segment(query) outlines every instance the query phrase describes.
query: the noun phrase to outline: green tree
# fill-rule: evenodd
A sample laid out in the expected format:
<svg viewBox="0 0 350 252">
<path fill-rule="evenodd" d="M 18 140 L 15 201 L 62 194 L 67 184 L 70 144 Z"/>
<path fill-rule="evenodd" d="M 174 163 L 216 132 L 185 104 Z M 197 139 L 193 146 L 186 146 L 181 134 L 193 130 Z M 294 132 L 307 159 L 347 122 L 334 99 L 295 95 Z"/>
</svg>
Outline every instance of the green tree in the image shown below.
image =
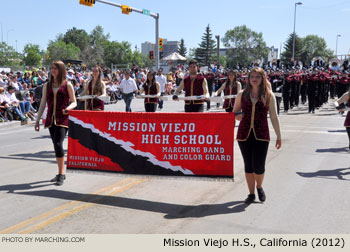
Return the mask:
<svg viewBox="0 0 350 252">
<path fill-rule="evenodd" d="M 106 46 L 108 46 L 109 38 L 110 37 L 109 33 L 105 34 L 104 33 L 102 26 L 97 25 L 94 29 L 93 29 L 89 35 L 89 39 L 90 43 L 88 47 L 86 47 L 83 51 L 82 50 L 80 56 L 82 61 L 83 60 L 86 64 L 89 69 L 98 63 L 101 64 L 99 65 L 105 64 L 104 57 L 104 51 Z"/>
<path fill-rule="evenodd" d="M 178 50 L 178 53 L 184 57 L 186 57 L 187 51 L 187 50 L 184 44 L 184 39 L 182 38 L 181 37 L 180 46 Z"/>
<path fill-rule="evenodd" d="M 121 42 L 113 41 L 106 41 L 104 45 L 104 51 L 103 58 L 106 65 L 109 66 L 112 64 L 119 64 L 128 63 L 124 61 L 126 61 L 126 57 L 132 58 L 131 45 L 130 43 L 124 41 L 120 43 Z"/>
<path fill-rule="evenodd" d="M 202 37 L 202 41 L 199 45 L 199 46 L 196 50 L 195 54 L 195 58 L 201 66 L 202 65 L 207 66 L 212 62 L 214 61 L 215 57 L 215 51 L 216 45 L 215 40 L 212 39 L 212 35 L 209 24 L 208 25 L 204 34 Z"/>
<path fill-rule="evenodd" d="M 86 31 L 82 29 L 77 29 L 76 27 L 72 27 L 74 28 L 67 30 L 67 32 L 62 36 L 62 40 L 67 44 L 72 43 L 76 46 L 79 47 L 80 51 L 82 51 L 87 48 L 90 44 L 90 39 L 89 35 Z"/>
<path fill-rule="evenodd" d="M 328 56 L 332 57 L 333 55 L 333 51 L 327 48 L 326 40 L 316 35 L 309 35 L 302 39 L 302 40 L 301 61 L 305 64 L 310 64 L 313 58 L 316 57 L 321 57 L 327 62 Z"/>
<path fill-rule="evenodd" d="M 29 43 L 24 48 L 23 53 L 24 51 L 24 56 L 23 60 L 26 66 L 39 66 L 41 62 L 42 57 L 39 45 L 37 45 Z"/>
<path fill-rule="evenodd" d="M 59 41 L 50 41 L 47 50 L 44 61 L 45 65 L 49 65 L 52 62 L 56 60 L 77 59 L 79 59 L 80 51 L 79 47 L 78 47 L 71 42 L 67 44 L 62 40 L 57 40 Z"/>
<path fill-rule="evenodd" d="M 4 42 L 3 42 L 1 43 L 0 44 L 0 66 L 2 66 L 6 67 L 11 65 L 14 58 L 15 59 L 16 57 L 16 53 L 13 47 L 8 45 Z"/>
<path fill-rule="evenodd" d="M 284 45 L 284 52 L 283 52 L 281 57 L 282 61 L 282 63 L 286 65 L 291 64 L 293 48 L 293 33 L 291 33 L 288 38 Z M 301 61 L 302 57 L 301 57 L 303 46 L 303 41 L 296 33 L 295 36 L 295 46 L 294 55 L 295 63 L 299 61 Z"/>
<path fill-rule="evenodd" d="M 228 30 L 222 40 L 224 44 L 224 46 L 228 48 L 227 53 L 226 59 L 230 65 L 235 65 L 239 63 L 246 65 L 250 64 L 254 60 L 263 58 L 267 57 L 268 53 L 268 49 L 264 40 L 261 31 L 260 33 L 253 31 L 249 28 L 244 25 L 242 26 L 236 26 L 234 29 Z"/>
</svg>

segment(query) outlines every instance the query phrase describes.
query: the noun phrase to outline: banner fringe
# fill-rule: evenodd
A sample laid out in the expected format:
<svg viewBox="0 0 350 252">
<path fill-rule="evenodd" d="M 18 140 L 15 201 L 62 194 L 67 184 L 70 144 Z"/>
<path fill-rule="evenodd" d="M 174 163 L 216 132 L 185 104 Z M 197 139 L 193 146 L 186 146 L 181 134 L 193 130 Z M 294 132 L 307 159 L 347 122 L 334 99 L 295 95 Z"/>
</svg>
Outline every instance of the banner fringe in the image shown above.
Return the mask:
<svg viewBox="0 0 350 252">
<path fill-rule="evenodd" d="M 198 176 L 199 175 L 191 176 L 185 176 L 157 175 L 153 175 L 133 174 L 129 174 L 112 172 L 104 171 L 99 171 L 80 169 L 72 169 L 68 168 L 66 173 L 73 173 L 88 174 L 95 175 L 112 176 L 125 178 L 126 177 L 140 178 L 140 179 L 144 178 L 151 179 L 156 179 L 177 180 L 188 180 L 201 181 L 220 182 L 234 182 L 234 177 L 218 177 Z"/>
</svg>

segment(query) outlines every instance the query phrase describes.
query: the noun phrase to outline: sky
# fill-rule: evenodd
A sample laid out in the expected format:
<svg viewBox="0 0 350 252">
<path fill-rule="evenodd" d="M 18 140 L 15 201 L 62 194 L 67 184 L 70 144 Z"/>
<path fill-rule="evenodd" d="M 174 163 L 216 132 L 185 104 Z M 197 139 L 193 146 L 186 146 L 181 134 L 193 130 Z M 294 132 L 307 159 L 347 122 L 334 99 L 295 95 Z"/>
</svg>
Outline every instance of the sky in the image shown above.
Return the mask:
<svg viewBox="0 0 350 252">
<path fill-rule="evenodd" d="M 140 9 L 147 9 L 154 13 L 159 13 L 160 18 L 159 25 L 160 37 L 173 41 L 183 38 L 187 49 L 197 47 L 200 42 L 206 27 L 209 23 L 214 39 L 217 34 L 222 38 L 227 31 L 237 26 L 245 25 L 252 30 L 263 34 L 263 38 L 269 47 L 273 46 L 279 49 L 293 31 L 295 1 L 287 0 L 186 0 L 167 1 L 163 0 L 108 0 Z M 78 0 L 0 0 L 1 15 L 0 13 L 1 40 L 7 42 L 16 49 L 16 39 L 17 41 L 17 50 L 22 51 L 26 43 L 39 44 L 41 49 L 46 50 L 49 40 L 54 40 L 59 33 L 64 33 L 73 27 L 86 30 L 89 34 L 96 25 L 101 25 L 106 33 L 110 33 L 110 40 L 120 41 L 129 41 L 132 45 L 133 50 L 136 46 L 140 50 L 142 42 L 149 41 L 155 43 L 155 19 L 138 13 L 122 14 L 120 8 L 115 7 L 98 2 L 91 8 L 80 4 Z M 325 39 L 327 43 L 327 47 L 335 51 L 337 35 L 341 35 L 338 39 L 338 55 L 350 53 L 350 0 L 301 0 L 302 4 L 297 6 L 296 17 L 296 33 L 302 37 L 312 34 L 317 35 Z"/>
</svg>

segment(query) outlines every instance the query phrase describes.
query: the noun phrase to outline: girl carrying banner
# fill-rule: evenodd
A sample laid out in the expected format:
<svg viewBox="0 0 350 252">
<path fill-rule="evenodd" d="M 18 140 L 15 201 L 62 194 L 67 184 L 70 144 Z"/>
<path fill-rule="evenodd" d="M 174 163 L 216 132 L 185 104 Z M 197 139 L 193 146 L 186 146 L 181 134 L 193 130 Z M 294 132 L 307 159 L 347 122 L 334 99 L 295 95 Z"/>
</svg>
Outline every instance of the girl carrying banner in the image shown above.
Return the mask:
<svg viewBox="0 0 350 252">
<path fill-rule="evenodd" d="M 145 83 L 143 85 L 140 91 L 140 94 L 144 93 L 143 92 L 147 95 L 155 95 L 160 96 L 161 94 L 160 85 L 156 80 L 155 75 L 156 77 L 156 73 L 154 72 L 149 72 L 147 75 L 147 79 Z M 157 98 L 145 98 L 144 100 L 144 104 L 146 112 L 155 112 L 157 108 L 157 106 L 159 99 Z"/>
<path fill-rule="evenodd" d="M 220 95 L 222 91 L 224 91 L 224 95 L 227 96 L 232 95 L 236 95 L 241 91 L 242 87 L 240 82 L 238 81 L 237 80 L 237 75 L 235 71 L 231 70 L 229 70 L 228 73 L 228 79 L 219 89 L 215 94 L 215 96 L 216 96 Z M 230 99 L 225 99 L 223 106 L 223 107 L 226 111 L 227 112 L 232 112 L 235 101 L 235 98 L 228 98 Z"/>
<path fill-rule="evenodd" d="M 51 76 L 49 82 L 43 85 L 42 98 L 36 122 L 35 127 L 36 132 L 40 130 L 39 122 L 47 102 L 48 107 L 45 124 L 45 128 L 49 128 L 50 135 L 54 146 L 55 154 L 58 167 L 58 174 L 50 182 L 56 182 L 56 185 L 62 185 L 65 179 L 63 142 L 68 130 L 68 112 L 76 107 L 76 100 L 73 87 L 71 83 L 67 81 L 66 76 L 67 76 L 65 66 L 62 61 L 53 61 L 51 68 Z"/>
<path fill-rule="evenodd" d="M 85 89 L 82 94 L 83 95 L 89 95 L 106 96 L 106 86 L 104 82 L 102 80 L 102 70 L 99 66 L 95 66 L 93 69 L 91 82 L 89 80 L 88 85 L 86 85 Z M 94 99 L 88 99 L 87 104 L 87 105 L 84 110 L 94 110 L 103 111 L 104 109 L 104 101 L 97 98 L 92 98 Z"/>
<path fill-rule="evenodd" d="M 265 71 L 257 66 L 249 72 L 246 88 L 238 94 L 234 106 L 233 112 L 238 112 L 242 111 L 245 114 L 237 115 L 236 119 L 240 121 L 237 134 L 237 139 L 244 161 L 245 171 L 245 175 L 249 191 L 249 195 L 245 201 L 245 203 L 249 204 L 255 201 L 255 185 L 257 189 L 259 199 L 262 203 L 267 198 L 262 187 L 264 177 L 266 158 L 270 139 L 267 116 L 268 112 L 270 115 L 270 119 L 277 137 L 275 147 L 280 150 L 282 143 L 281 138 L 280 127 L 276 107 L 276 100 L 271 88 L 271 84 L 267 81 Z"/>
</svg>

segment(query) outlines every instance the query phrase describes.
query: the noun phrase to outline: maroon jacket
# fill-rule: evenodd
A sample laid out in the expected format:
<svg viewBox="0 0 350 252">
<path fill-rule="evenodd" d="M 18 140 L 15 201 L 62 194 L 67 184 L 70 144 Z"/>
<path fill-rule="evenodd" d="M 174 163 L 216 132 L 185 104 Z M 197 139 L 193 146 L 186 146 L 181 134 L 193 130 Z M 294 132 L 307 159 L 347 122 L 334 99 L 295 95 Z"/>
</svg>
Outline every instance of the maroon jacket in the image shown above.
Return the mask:
<svg viewBox="0 0 350 252">
<path fill-rule="evenodd" d="M 185 96 L 199 96 L 204 95 L 203 84 L 204 78 L 202 75 L 198 74 L 195 80 L 192 83 L 190 76 L 185 77 L 184 82 Z M 188 105 L 192 103 L 193 104 L 201 104 L 205 101 L 203 100 L 198 100 L 196 101 L 185 101 L 185 104 Z"/>
<path fill-rule="evenodd" d="M 88 110 L 92 110 L 96 109 L 100 110 L 104 110 L 104 101 L 103 101 L 99 99 L 95 98 L 93 99 L 89 99 L 88 102 L 88 107 L 87 105 Z M 88 87 L 89 95 L 95 95 L 97 94 L 93 94 L 92 85 L 92 81 L 90 81 Z"/>
<path fill-rule="evenodd" d="M 152 84 L 150 87 L 145 83 L 143 86 L 144 90 L 146 95 L 156 95 L 157 93 L 157 89 L 156 84 Z M 158 104 L 158 100 L 160 99 L 157 98 L 145 98 L 144 101 L 145 104 Z"/>
<path fill-rule="evenodd" d="M 45 124 L 45 128 L 50 127 L 52 126 L 54 113 L 53 112 L 55 109 L 55 122 L 54 120 L 55 125 L 64 127 L 68 127 L 68 115 L 64 115 L 62 110 L 67 108 L 69 105 L 69 95 L 67 85 L 67 81 L 65 81 L 61 86 L 57 92 L 56 99 L 56 106 L 54 109 L 54 95 L 53 91 L 52 86 L 49 88 L 47 96 L 47 104 L 48 108 L 47 113 Z"/>
<path fill-rule="evenodd" d="M 237 95 L 237 85 L 236 81 L 231 89 L 230 86 L 229 82 L 226 82 L 226 85 L 224 90 L 224 94 L 225 96 L 230 95 Z M 224 109 L 226 109 L 234 106 L 235 100 L 236 99 L 233 98 L 229 99 L 225 99 L 223 106 Z"/>
<path fill-rule="evenodd" d="M 269 141 L 270 139 L 267 115 L 269 109 L 269 105 L 265 106 L 261 99 L 258 100 L 255 105 L 252 103 L 251 99 L 246 99 L 243 95 L 241 99 L 241 104 L 242 112 L 244 112 L 244 115 L 239 125 L 237 136 L 237 141 L 244 141 L 248 139 L 248 137 L 252 129 L 257 140 L 265 141 Z M 251 123 L 254 126 L 252 128 Z M 252 122 L 253 119 L 253 123 Z"/>
</svg>

